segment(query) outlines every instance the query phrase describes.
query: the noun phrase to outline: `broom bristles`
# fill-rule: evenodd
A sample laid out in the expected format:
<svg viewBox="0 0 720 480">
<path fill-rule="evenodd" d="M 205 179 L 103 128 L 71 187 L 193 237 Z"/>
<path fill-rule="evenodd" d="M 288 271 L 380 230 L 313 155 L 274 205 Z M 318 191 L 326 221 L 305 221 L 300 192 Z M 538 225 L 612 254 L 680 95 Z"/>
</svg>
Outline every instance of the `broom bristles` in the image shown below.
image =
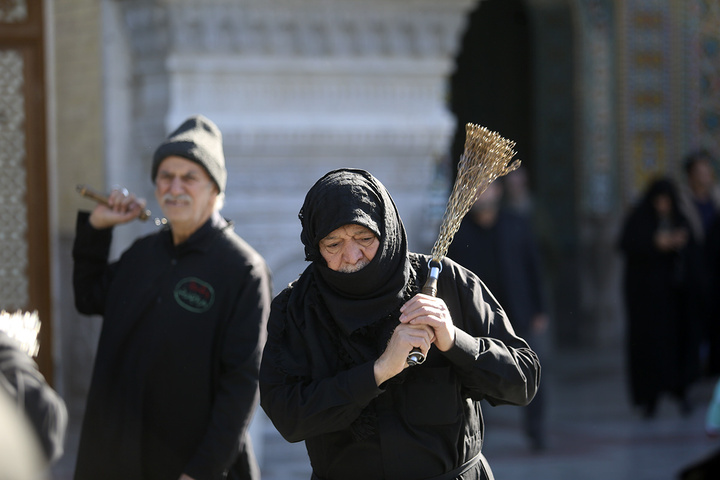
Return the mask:
<svg viewBox="0 0 720 480">
<path fill-rule="evenodd" d="M 18 311 L 14 313 L 10 313 L 3 310 L 0 313 L 0 331 L 4 332 L 10 338 L 16 343 L 18 347 L 29 355 L 33 357 L 37 355 L 39 350 L 39 345 L 38 336 L 41 325 L 37 311 L 27 312 Z"/>
<path fill-rule="evenodd" d="M 519 167 L 520 160 L 513 160 L 515 143 L 482 126 L 470 123 L 466 124 L 466 138 L 463 153 L 458 164 L 457 176 L 442 219 L 439 236 L 434 245 L 431 253 L 433 260 L 439 262 L 446 254 L 455 234 L 459 228 L 462 220 L 471 207 L 477 197 L 484 192 L 488 185 L 499 177 L 507 174 Z"/>
</svg>

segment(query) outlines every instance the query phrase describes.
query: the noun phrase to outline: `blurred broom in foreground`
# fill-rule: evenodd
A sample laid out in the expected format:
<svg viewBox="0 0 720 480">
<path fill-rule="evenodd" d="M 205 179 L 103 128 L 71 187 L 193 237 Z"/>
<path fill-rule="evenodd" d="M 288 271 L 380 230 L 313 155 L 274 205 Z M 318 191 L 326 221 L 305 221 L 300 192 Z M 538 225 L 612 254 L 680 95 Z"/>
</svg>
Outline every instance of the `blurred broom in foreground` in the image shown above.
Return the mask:
<svg viewBox="0 0 720 480">
<path fill-rule="evenodd" d="M 18 311 L 15 313 L 9 313 L 4 310 L 0 311 L 0 331 L 4 332 L 9 337 L 14 340 L 19 347 L 30 356 L 34 357 L 38 354 L 39 348 L 38 336 L 41 325 L 37 310 L 31 313 Z"/>
<path fill-rule="evenodd" d="M 466 138 L 463 153 L 458 164 L 457 176 L 443 216 L 438 237 L 432 249 L 429 265 L 430 273 L 421 291 L 425 295 L 437 296 L 437 281 L 442 268 L 441 260 L 446 254 L 455 234 L 459 228 L 462 220 L 477 198 L 486 190 L 487 186 L 499 177 L 505 175 L 519 167 L 520 160 L 513 160 L 515 142 L 510 141 L 482 126 L 469 123 L 466 126 Z M 415 347 L 408 356 L 407 363 L 412 366 L 425 362 L 425 355 Z"/>
</svg>

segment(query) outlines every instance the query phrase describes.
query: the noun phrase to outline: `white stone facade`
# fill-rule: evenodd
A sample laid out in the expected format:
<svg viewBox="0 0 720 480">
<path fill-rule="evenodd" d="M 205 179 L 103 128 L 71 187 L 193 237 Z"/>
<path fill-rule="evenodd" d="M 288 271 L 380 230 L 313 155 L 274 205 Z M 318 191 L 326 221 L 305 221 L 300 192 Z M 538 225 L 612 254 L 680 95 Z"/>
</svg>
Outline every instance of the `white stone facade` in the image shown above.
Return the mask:
<svg viewBox="0 0 720 480">
<path fill-rule="evenodd" d="M 135 183 L 151 198 L 148 176 L 150 154 L 162 137 L 190 114 L 202 113 L 216 122 L 222 130 L 229 176 L 224 215 L 236 221 L 237 231 L 264 255 L 274 272 L 276 291 L 304 269 L 297 213 L 310 186 L 325 172 L 342 166 L 365 168 L 384 182 L 395 198 L 408 230 L 412 248 L 428 251 L 437 232 L 437 194 L 431 194 L 438 164 L 445 154 L 455 123 L 446 106 L 446 84 L 467 13 L 477 0 L 360 0 L 208 1 L 167 0 L 154 2 L 124 1 L 108 5 L 108 22 L 119 34 L 107 45 L 116 60 L 126 51 L 128 76 L 123 83 L 117 62 L 108 64 L 116 84 L 108 98 L 108 139 L 127 131 L 128 140 L 114 142 L 123 153 L 109 151 L 107 157 L 119 163 L 108 165 L 109 183 Z M 121 102 L 128 96 L 133 99 L 131 111 Z M 128 240 L 137 233 L 126 230 Z"/>
<path fill-rule="evenodd" d="M 236 222 L 236 231 L 265 257 L 273 272 L 276 293 L 305 269 L 297 214 L 309 187 L 327 171 L 341 167 L 365 168 L 379 178 L 390 190 L 404 219 L 412 249 L 429 253 L 448 194 L 442 167 L 455 124 L 446 106 L 446 86 L 466 16 L 477 0 L 332 0 L 237 1 L 233 0 L 172 0 L 154 1 L 104 1 L 105 46 L 106 166 L 108 185 L 123 183 L 149 198 L 154 198 L 149 176 L 151 154 L 164 136 L 191 114 L 202 113 L 217 123 L 223 133 L 228 177 L 224 215 Z M 156 227 L 137 222 L 116 229 L 114 251 L 118 254 L 137 236 Z M 263 421 L 253 423 L 254 437 L 259 437 Z M 254 444 L 259 458 L 263 456 L 261 441 Z M 157 214 L 160 208 L 151 199 L 149 206 Z"/>
</svg>

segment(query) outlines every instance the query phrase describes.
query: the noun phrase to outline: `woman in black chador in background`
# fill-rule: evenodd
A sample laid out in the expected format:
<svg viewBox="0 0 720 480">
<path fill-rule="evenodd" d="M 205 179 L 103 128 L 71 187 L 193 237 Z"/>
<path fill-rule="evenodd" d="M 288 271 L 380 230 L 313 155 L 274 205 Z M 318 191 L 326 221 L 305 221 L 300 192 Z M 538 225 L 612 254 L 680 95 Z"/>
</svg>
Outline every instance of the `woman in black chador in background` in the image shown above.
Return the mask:
<svg viewBox="0 0 720 480">
<path fill-rule="evenodd" d="M 651 183 L 640 202 L 630 213 L 624 223 L 620 238 L 619 247 L 625 258 L 623 289 L 626 312 L 626 329 L 627 361 L 631 398 L 634 405 L 642 407 L 645 417 L 654 417 L 660 395 L 667 392 L 675 397 L 683 414 L 690 414 L 691 407 L 686 395 L 688 387 L 697 378 L 699 371 L 699 348 L 700 326 L 697 316 L 692 313 L 692 296 L 697 292 L 692 283 L 695 275 L 696 247 L 686 219 L 679 211 L 676 187 L 669 179 L 659 179 Z"/>
</svg>

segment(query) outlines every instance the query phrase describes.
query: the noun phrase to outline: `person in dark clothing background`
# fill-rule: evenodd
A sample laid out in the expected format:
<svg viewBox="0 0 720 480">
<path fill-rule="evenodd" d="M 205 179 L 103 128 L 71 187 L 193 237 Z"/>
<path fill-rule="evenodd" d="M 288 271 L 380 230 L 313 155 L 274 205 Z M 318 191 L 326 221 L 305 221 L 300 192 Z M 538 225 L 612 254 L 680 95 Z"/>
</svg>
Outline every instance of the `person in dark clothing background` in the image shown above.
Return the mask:
<svg viewBox="0 0 720 480">
<path fill-rule="evenodd" d="M 448 251 L 448 256 L 480 277 L 504 308 L 515 330 L 519 336 L 527 340 L 535 352 L 540 352 L 549 321 L 544 280 L 538 247 L 528 216 L 502 207 L 504 189 L 502 180 L 496 180 L 480 195 L 463 221 Z M 542 387 L 531 403 L 523 409 L 523 428 L 533 450 L 541 452 L 546 446 L 544 393 Z"/>
<path fill-rule="evenodd" d="M 720 187 L 717 183 L 714 168 L 715 160 L 708 150 L 701 150 L 688 154 L 684 160 L 684 168 L 687 181 L 679 186 L 678 190 L 679 196 L 679 208 L 686 217 L 692 231 L 693 236 L 699 244 L 703 243 L 710 227 L 720 210 Z"/>
<path fill-rule="evenodd" d="M 698 259 L 697 246 L 687 219 L 680 211 L 676 186 L 670 179 L 662 178 L 651 182 L 639 202 L 625 218 L 619 240 L 619 248 L 624 257 L 623 292 L 626 315 L 626 342 L 628 377 L 632 404 L 642 408 L 643 414 L 647 419 L 655 416 L 658 402 L 662 394 L 669 393 L 677 400 L 682 413 L 689 414 L 692 407 L 687 396 L 687 390 L 699 374 L 699 346 L 702 324 L 696 307 Z"/>
<path fill-rule="evenodd" d="M 6 395 L 12 408 L 12 413 L 21 417 L 21 424 L 27 423 L 32 434 L 29 445 L 29 452 L 37 445 L 40 454 L 37 461 L 29 462 L 34 474 L 39 475 L 62 456 L 68 419 L 67 409 L 64 400 L 47 382 L 30 353 L 23 348 L 23 344 L 0 328 L 0 394 Z M 21 462 L 26 459 L 3 457 L 0 463 L 0 478 L 17 478 L 8 473 L 6 462 Z M 0 429 L 11 429 L 11 420 L 1 415 Z M 0 450 L 13 450 L 7 445 L 0 441 Z M 22 436 L 18 436 L 8 440 L 15 442 L 22 442 Z M 3 311 L 2 315 L 10 315 Z"/>
<path fill-rule="evenodd" d="M 716 160 L 708 150 L 702 149 L 689 153 L 684 160 L 686 182 L 680 184 L 679 191 L 680 208 L 689 223 L 693 237 L 699 248 L 699 253 L 702 257 L 697 285 L 701 293 L 697 296 L 698 308 L 703 327 L 702 342 L 702 357 L 704 373 L 709 376 L 720 375 L 720 323 L 717 318 L 720 313 L 720 301 L 716 293 L 720 285 L 717 268 L 720 246 L 720 238 L 718 234 L 718 218 L 720 218 L 720 185 L 716 182 L 715 166 Z"/>
<path fill-rule="evenodd" d="M 137 479 L 160 480 L 260 479 L 247 430 L 259 397 L 257 379 L 272 294 L 270 273 L 263 258 L 234 232 L 232 224 L 219 215 L 227 176 L 220 130 L 208 119 L 200 115 L 189 118 L 155 150 L 150 177 L 155 184 L 155 195 L 169 226 L 136 241 L 116 262 L 107 263 L 113 226 L 136 219 L 144 207 L 144 200 L 115 189 L 109 197 L 109 206 L 99 204 L 90 214 L 80 212 L 73 251 L 75 304 L 81 313 L 103 315 L 103 322 L 82 429 L 75 478 L 79 480 Z"/>
<path fill-rule="evenodd" d="M 428 274 L 429 256 L 409 252 L 404 227 L 391 196 L 378 180 L 365 170 L 342 169 L 329 172 L 309 190 L 299 215 L 302 226 L 301 238 L 309 265 L 299 278 L 273 300 L 260 376 L 261 405 L 283 437 L 291 442 L 305 441 L 315 480 L 394 479 L 493 479 L 492 473 L 480 450 L 485 436 L 479 400 L 485 399 L 492 404 L 526 405 L 534 397 L 540 380 L 540 365 L 537 357 L 524 340 L 516 335 L 503 309 L 476 275 L 447 258 L 443 259 L 436 298 L 418 293 Z M 406 358 L 413 348 L 420 348 L 427 356 L 426 362 L 409 368 Z"/>
</svg>

